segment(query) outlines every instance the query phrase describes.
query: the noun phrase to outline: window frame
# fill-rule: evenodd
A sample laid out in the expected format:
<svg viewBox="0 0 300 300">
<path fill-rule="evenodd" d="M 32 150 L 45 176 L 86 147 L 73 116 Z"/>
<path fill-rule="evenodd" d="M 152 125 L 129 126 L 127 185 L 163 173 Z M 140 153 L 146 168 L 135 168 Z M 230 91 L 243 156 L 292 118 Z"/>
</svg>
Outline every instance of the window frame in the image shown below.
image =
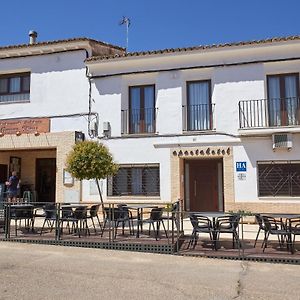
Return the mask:
<svg viewBox="0 0 300 300">
<path fill-rule="evenodd" d="M 200 131 L 198 130 L 194 130 L 190 128 L 190 124 L 191 118 L 190 113 L 188 113 L 188 110 L 190 106 L 190 93 L 189 88 L 190 84 L 201 83 L 208 83 L 209 93 L 209 101 L 207 105 L 208 105 L 209 119 L 209 129 L 202 129 L 205 130 L 212 130 L 213 126 L 212 106 L 212 83 L 211 79 L 204 79 L 202 80 L 192 80 L 186 81 L 186 107 L 187 105 L 186 113 L 187 131 Z"/>
<path fill-rule="evenodd" d="M 128 107 L 129 117 L 128 119 L 129 125 L 128 124 L 129 134 L 148 134 L 153 132 L 147 132 L 145 129 L 145 88 L 148 87 L 152 87 L 153 89 L 153 103 L 152 107 L 154 111 L 153 116 L 153 127 L 154 125 L 153 134 L 156 130 L 156 115 L 155 111 L 156 105 L 155 101 L 156 99 L 155 92 L 156 94 L 155 85 L 156 84 L 147 84 L 143 85 L 133 85 L 128 87 Z M 132 103 L 131 98 L 132 100 L 132 89 L 134 88 L 139 88 L 140 90 L 140 112 L 141 110 L 140 118 L 140 122 L 141 122 L 143 127 L 142 128 L 139 132 L 133 132 L 132 124 L 131 119 Z"/>
<path fill-rule="evenodd" d="M 125 193 L 120 193 L 118 194 L 114 193 L 114 176 L 110 176 L 107 180 L 107 197 L 149 197 L 160 197 L 160 164 L 139 164 L 129 165 L 125 164 L 119 166 L 119 170 L 122 169 L 127 169 L 128 175 L 127 173 L 128 179 L 130 175 L 130 180 L 127 180 L 127 192 Z M 148 193 L 145 189 L 145 170 L 147 170 L 148 169 L 156 169 L 157 171 L 158 178 L 157 179 L 157 188 L 156 186 L 157 191 L 153 193 Z M 134 169 L 142 169 L 142 193 L 138 194 L 133 194 L 132 191 L 132 176 L 133 172 L 131 171 Z"/>
<path fill-rule="evenodd" d="M 27 73 L 16 73 L 0 75 L 0 79 L 7 79 L 7 92 L 0 92 L 0 96 L 12 95 L 21 94 L 25 94 L 30 93 L 30 82 L 31 76 L 30 72 L 25 72 Z M 16 78 L 14 77 L 20 77 L 20 91 L 18 92 L 10 92 L 11 80 L 12 78 Z M 26 78 L 29 77 L 29 89 L 27 90 L 24 89 L 24 78 Z"/>
<path fill-rule="evenodd" d="M 269 78 L 279 78 L 280 94 L 280 113 L 281 123 L 283 123 L 279 126 L 288 126 L 288 120 L 287 122 L 288 117 L 287 115 L 288 111 L 286 107 L 286 103 L 282 100 L 286 99 L 285 90 L 285 82 L 284 78 L 287 76 L 295 76 L 296 78 L 296 87 L 297 97 L 299 100 L 300 93 L 299 72 L 294 72 L 290 73 L 269 74 L 266 76 L 267 88 L 267 99 L 270 100 L 270 95 L 269 97 L 270 92 L 269 87 Z M 269 104 L 268 107 L 268 120 L 270 120 L 270 113 Z"/>
<path fill-rule="evenodd" d="M 265 161 L 257 161 L 256 165 L 257 169 L 257 194 L 259 198 L 273 198 L 278 199 L 287 198 L 291 198 L 295 199 L 300 197 L 300 192 L 299 190 L 299 194 L 293 195 L 293 186 L 290 185 L 293 181 L 291 176 L 291 170 L 289 170 L 287 178 L 289 179 L 288 186 L 289 193 L 287 195 L 273 194 L 266 195 L 262 195 L 260 189 L 260 175 L 259 166 L 262 165 L 269 165 L 267 166 L 274 165 L 287 165 L 285 166 L 298 165 L 299 167 L 299 175 L 300 173 L 300 160 L 278 160 L 270 161 L 272 160 L 269 160 Z"/>
</svg>

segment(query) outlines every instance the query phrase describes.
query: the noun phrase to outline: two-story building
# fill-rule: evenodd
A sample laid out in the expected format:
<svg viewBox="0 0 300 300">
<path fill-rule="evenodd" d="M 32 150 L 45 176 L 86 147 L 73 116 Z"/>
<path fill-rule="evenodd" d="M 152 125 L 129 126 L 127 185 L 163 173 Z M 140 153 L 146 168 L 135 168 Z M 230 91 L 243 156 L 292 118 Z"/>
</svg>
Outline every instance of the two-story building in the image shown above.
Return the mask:
<svg viewBox="0 0 300 300">
<path fill-rule="evenodd" d="M 300 107 L 299 102 L 300 36 L 256 41 L 188 48 L 132 53 L 123 53 L 110 56 L 96 56 L 86 59 L 89 76 L 92 83 L 92 111 L 99 113 L 100 125 L 100 140 L 107 145 L 120 166 L 119 173 L 102 184 L 107 200 L 123 200 L 170 201 L 182 197 L 186 211 L 210 211 L 237 210 L 273 212 L 279 211 L 290 212 L 300 211 Z M 88 185 L 83 185 L 83 197 L 96 200 Z"/>
<path fill-rule="evenodd" d="M 111 55 L 125 52 L 123 48 L 86 38 L 80 38 L 47 42 L 36 42 L 36 33 L 31 31 L 31 40 L 29 44 L 0 47 L 0 184 L 5 182 L 12 171 L 17 171 L 21 179 L 23 188 L 37 191 L 38 201 L 46 202 L 61 201 L 79 201 L 81 197 L 81 183 L 72 179 L 65 171 L 65 158 L 77 139 L 82 139 L 84 133 L 86 137 L 92 136 L 90 125 L 98 120 L 98 113 L 91 110 L 90 99 L 91 84 L 86 75 L 86 66 L 84 62 L 88 57 L 96 55 Z"/>
</svg>

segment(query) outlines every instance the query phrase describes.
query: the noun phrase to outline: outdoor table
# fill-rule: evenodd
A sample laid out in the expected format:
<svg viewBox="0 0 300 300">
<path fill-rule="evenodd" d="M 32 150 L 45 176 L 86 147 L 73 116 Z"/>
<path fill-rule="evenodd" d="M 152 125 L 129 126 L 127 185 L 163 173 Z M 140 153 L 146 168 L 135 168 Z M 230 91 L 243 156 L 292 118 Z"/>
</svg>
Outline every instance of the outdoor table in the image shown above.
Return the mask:
<svg viewBox="0 0 300 300">
<path fill-rule="evenodd" d="M 137 232 L 136 237 L 139 238 L 140 232 L 139 227 L 141 228 L 141 232 L 143 232 L 143 209 L 148 209 L 157 208 L 157 205 L 145 204 L 133 204 L 129 206 L 127 206 L 128 209 L 132 209 L 137 211 Z"/>
<path fill-rule="evenodd" d="M 5 207 L 9 209 L 9 222 L 11 219 L 20 220 L 25 220 L 25 227 L 27 226 L 29 232 L 30 227 L 29 224 L 29 220 L 31 220 L 32 230 L 33 233 L 34 231 L 34 215 L 33 213 L 34 205 L 30 204 L 25 204 L 19 203 L 15 204 L 9 204 Z M 13 212 L 14 214 L 14 215 L 12 214 Z"/>
</svg>

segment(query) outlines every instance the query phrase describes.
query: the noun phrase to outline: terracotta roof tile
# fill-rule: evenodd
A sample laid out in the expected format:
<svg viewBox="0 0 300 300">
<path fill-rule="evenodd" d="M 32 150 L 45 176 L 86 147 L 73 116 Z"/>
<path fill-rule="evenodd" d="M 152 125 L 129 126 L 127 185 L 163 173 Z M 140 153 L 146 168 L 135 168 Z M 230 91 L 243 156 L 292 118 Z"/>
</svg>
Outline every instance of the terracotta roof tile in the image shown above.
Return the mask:
<svg viewBox="0 0 300 300">
<path fill-rule="evenodd" d="M 300 35 L 295 36 L 281 37 L 276 37 L 259 40 L 244 41 L 229 43 L 220 44 L 204 45 L 190 47 L 178 48 L 170 48 L 157 50 L 147 51 L 123 53 L 124 54 L 117 54 L 109 56 L 94 56 L 87 59 L 86 62 L 90 62 L 108 60 L 112 60 L 118 58 L 133 57 L 153 55 L 169 53 L 185 52 L 189 51 L 202 50 L 220 48 L 224 48 L 236 46 L 256 45 L 261 44 L 279 42 L 289 41 L 296 40 L 300 40 Z"/>
<path fill-rule="evenodd" d="M 100 45 L 101 45 L 113 48 L 120 50 L 124 50 L 124 48 L 118 46 L 88 38 L 84 37 L 81 37 L 77 38 L 73 38 L 60 40 L 46 41 L 42 42 L 38 42 L 34 44 L 24 44 L 16 45 L 0 46 L 0 51 L 5 50 L 16 49 L 29 48 L 33 48 L 41 46 L 53 45 L 65 43 L 78 42 L 84 41 L 96 43 Z"/>
</svg>

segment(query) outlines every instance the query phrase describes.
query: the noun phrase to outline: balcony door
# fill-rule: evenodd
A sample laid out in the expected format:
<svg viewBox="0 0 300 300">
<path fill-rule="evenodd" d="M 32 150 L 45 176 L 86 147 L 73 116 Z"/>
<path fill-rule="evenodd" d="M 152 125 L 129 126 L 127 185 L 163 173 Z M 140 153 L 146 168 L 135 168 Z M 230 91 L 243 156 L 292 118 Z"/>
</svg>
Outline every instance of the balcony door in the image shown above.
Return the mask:
<svg viewBox="0 0 300 300">
<path fill-rule="evenodd" d="M 204 81 L 195 81 L 187 82 L 187 110 L 186 108 L 187 116 L 187 130 L 192 131 L 196 131 L 207 130 L 212 128 L 211 99 L 211 83 L 209 79 Z"/>
<path fill-rule="evenodd" d="M 155 133 L 155 89 L 154 85 L 148 85 L 146 86 L 137 86 L 129 87 L 129 133 L 133 134 L 144 133 Z"/>
<path fill-rule="evenodd" d="M 295 74 L 291 74 L 271 75 L 267 77 L 268 89 L 268 100 L 269 122 L 269 126 L 282 126 L 299 125 L 299 74 L 297 73 Z"/>
</svg>

